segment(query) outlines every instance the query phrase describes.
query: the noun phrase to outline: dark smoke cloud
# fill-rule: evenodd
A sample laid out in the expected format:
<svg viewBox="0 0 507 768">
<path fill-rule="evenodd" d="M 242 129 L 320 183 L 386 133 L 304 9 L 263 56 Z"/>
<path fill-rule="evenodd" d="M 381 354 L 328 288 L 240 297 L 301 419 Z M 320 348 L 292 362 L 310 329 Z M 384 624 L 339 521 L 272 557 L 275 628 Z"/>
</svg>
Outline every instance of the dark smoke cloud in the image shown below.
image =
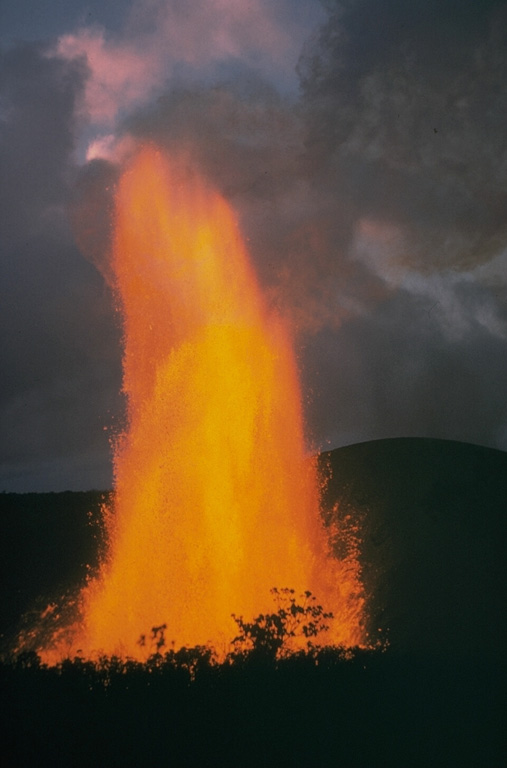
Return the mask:
<svg viewBox="0 0 507 768">
<path fill-rule="evenodd" d="M 404 261 L 420 270 L 447 267 L 465 269 L 487 260 L 504 248 L 507 242 L 506 209 L 507 141 L 503 123 L 507 112 L 507 4 L 495 2 L 440 2 L 412 3 L 359 0 L 355 2 L 330 3 L 330 21 L 322 31 L 316 48 L 308 51 L 299 62 L 307 124 L 308 167 L 318 180 L 346 200 L 361 214 L 397 223 L 405 235 Z"/>
<path fill-rule="evenodd" d="M 300 60 L 307 174 L 323 197 L 347 212 L 350 256 L 361 222 L 368 222 L 373 234 L 391 229 L 395 234 L 387 260 L 378 239 L 359 259 L 395 289 L 393 294 L 371 304 L 334 334 L 326 330 L 307 347 L 305 371 L 321 371 L 318 377 L 307 376 L 316 391 L 310 411 L 316 434 L 329 436 L 332 444 L 396 435 L 422 435 L 459 439 L 507 448 L 507 417 L 503 393 L 507 384 L 506 262 L 507 144 L 504 121 L 507 110 L 507 4 L 491 2 L 435 2 L 421 3 L 360 1 L 327 4 L 331 15 L 316 44 L 308 48 Z M 318 404 L 335 401 L 335 427 L 330 426 L 326 409 Z"/>
<path fill-rule="evenodd" d="M 98 269 L 107 284 L 114 291 L 114 281 L 110 265 L 111 241 L 114 207 L 114 193 L 120 172 L 120 166 L 102 159 L 94 159 L 81 168 L 76 174 L 68 207 L 69 216 L 74 240 L 82 255 Z"/>
<path fill-rule="evenodd" d="M 3 487 L 13 490 L 45 490 L 110 484 L 108 435 L 102 428 L 110 422 L 108 412 L 118 407 L 118 363 L 117 341 L 108 298 L 100 277 L 77 251 L 67 221 L 66 208 L 72 186 L 71 162 L 76 101 L 80 96 L 85 73 L 81 67 L 47 57 L 42 46 L 28 45 L 15 47 L 2 55 L 1 106 L 3 119 L 0 128 L 0 205 L 2 213 L 0 281 L 1 301 L 0 345 L 2 357 L 2 374 L 0 387 L 1 469 Z"/>
</svg>

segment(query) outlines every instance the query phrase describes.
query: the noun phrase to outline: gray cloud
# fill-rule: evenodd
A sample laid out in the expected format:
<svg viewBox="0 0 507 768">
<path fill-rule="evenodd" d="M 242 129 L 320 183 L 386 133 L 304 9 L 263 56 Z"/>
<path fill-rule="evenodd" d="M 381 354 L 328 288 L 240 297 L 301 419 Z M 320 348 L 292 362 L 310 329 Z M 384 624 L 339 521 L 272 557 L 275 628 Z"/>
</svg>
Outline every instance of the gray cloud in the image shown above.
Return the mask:
<svg viewBox="0 0 507 768">
<path fill-rule="evenodd" d="M 118 408 L 118 364 L 117 339 L 109 301 L 99 275 L 80 257 L 67 222 L 66 208 L 72 183 L 72 151 L 76 101 L 81 91 L 84 74 L 82 67 L 47 58 L 41 46 L 29 45 L 14 48 L 3 55 L 1 91 L 2 122 L 0 132 L 2 234 L 0 347 L 2 356 L 2 377 L 0 386 L 1 456 L 2 483 L 7 489 L 49 489 L 52 480 L 42 477 L 38 465 L 52 466 L 59 487 L 89 487 L 100 463 L 105 467 L 100 477 L 110 477 L 108 437 L 103 428 L 108 422 L 108 411 Z M 96 457 L 91 472 L 89 454 L 94 450 Z"/>
<path fill-rule="evenodd" d="M 373 237 L 359 261 L 390 284 L 394 293 L 368 305 L 366 311 L 344 323 L 337 333 L 324 332 L 306 348 L 305 369 L 319 371 L 318 379 L 307 372 L 308 384 L 317 389 L 309 415 L 318 437 L 329 436 L 333 444 L 396 435 L 424 435 L 465 440 L 507 448 L 507 416 L 502 393 L 507 383 L 507 327 L 505 323 L 506 270 L 482 268 L 491 278 L 476 280 L 480 264 L 505 262 L 507 245 L 506 208 L 507 141 L 503 124 L 507 108 L 506 3 L 414 3 L 362 1 L 328 4 L 330 17 L 315 46 L 308 48 L 300 60 L 307 172 L 323 196 L 348 210 L 350 239 L 348 253 L 356 249 L 362 221 L 369 223 Z M 324 403 L 335 402 L 334 425 L 330 424 Z M 384 232 L 394 232 L 391 243 L 382 242 Z"/>
<path fill-rule="evenodd" d="M 507 58 L 505 54 L 507 9 L 506 3 L 432 2 L 422 4 L 361 0 L 347 3 L 328 3 L 332 9 L 328 25 L 322 30 L 317 48 L 307 52 L 300 61 L 307 126 L 308 167 L 316 178 L 354 206 L 359 214 L 394 222 L 402 228 L 407 241 L 403 260 L 422 270 L 450 266 L 463 269 L 490 258 L 507 244 L 507 229 L 505 224 L 507 157 L 504 117 L 507 110 Z"/>
<path fill-rule="evenodd" d="M 507 383 L 506 350 L 505 339 L 494 335 L 474 320 L 460 338 L 449 341 L 444 332 L 437 309 L 424 297 L 415 300 L 413 294 L 401 290 L 366 315 L 356 317 L 343 325 L 338 333 L 323 331 L 309 342 L 305 350 L 305 389 L 312 392 L 308 408 L 309 420 L 317 439 L 327 438 L 331 445 L 351 443 L 383 437 L 418 436 L 458 440 L 505 448 L 507 416 L 504 394 Z M 461 296 L 466 307 L 471 297 Z"/>
</svg>

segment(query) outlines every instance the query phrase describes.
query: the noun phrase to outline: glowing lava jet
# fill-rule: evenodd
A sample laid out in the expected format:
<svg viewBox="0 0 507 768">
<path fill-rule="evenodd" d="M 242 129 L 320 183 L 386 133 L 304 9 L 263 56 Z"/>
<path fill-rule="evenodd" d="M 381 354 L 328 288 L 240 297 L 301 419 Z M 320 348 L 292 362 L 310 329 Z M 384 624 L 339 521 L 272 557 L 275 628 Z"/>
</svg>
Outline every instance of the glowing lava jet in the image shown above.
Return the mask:
<svg viewBox="0 0 507 768">
<path fill-rule="evenodd" d="M 298 378 L 289 336 L 279 319 L 266 309 L 229 205 L 183 160 L 169 159 L 150 146 L 140 150 L 123 174 L 117 191 L 112 265 L 124 327 L 124 388 L 128 404 L 128 428 L 115 447 L 115 502 L 108 519 L 108 553 L 99 575 L 82 591 L 82 621 L 74 642 L 87 655 L 100 652 L 144 658 L 137 640 L 156 624 L 167 623 L 166 637 L 178 647 L 210 643 L 221 651 L 237 632 L 231 612 L 249 619 L 273 608 L 269 589 L 276 586 L 311 591 L 336 617 L 328 640 L 353 645 L 362 641 L 362 601 L 357 563 L 329 560 L 318 507 L 318 485 L 314 466 L 305 458 Z"/>
</svg>

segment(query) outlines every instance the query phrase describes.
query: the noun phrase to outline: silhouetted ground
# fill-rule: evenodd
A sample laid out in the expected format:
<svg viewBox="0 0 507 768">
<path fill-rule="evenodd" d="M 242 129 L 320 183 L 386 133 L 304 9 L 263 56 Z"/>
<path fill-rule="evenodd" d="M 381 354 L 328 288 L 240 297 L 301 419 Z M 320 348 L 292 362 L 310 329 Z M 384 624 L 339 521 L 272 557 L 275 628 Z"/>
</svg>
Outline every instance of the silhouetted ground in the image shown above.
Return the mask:
<svg viewBox="0 0 507 768">
<path fill-rule="evenodd" d="M 96 567 L 102 539 L 102 527 L 101 506 L 108 497 L 107 493 L 91 491 L 35 494 L 0 493 L 0 641 L 8 642 L 19 628 L 21 618 L 27 612 L 40 613 L 50 600 L 57 598 L 85 581 L 89 567 Z"/>
<path fill-rule="evenodd" d="M 187 669 L 167 665 L 149 670 L 137 667 L 100 669 L 80 661 L 60 669 L 41 669 L 25 664 L 1 666 L 1 768 L 33 766 L 173 766 L 177 768 L 288 766 L 311 768 L 449 767 L 502 766 L 506 761 L 505 645 L 507 453 L 448 441 L 395 439 L 350 446 L 320 457 L 332 471 L 325 497 L 328 519 L 360 523 L 362 571 L 370 598 L 371 628 L 381 627 L 391 644 L 387 652 L 362 652 L 349 662 L 332 653 L 320 657 L 318 666 L 309 658 L 292 658 L 275 665 L 254 663 L 202 668 L 192 681 Z M 81 494 L 0 494 L 1 632 L 10 635 L 22 613 L 83 582 L 89 565 L 96 566 L 100 541 L 100 493 Z"/>
<path fill-rule="evenodd" d="M 292 658 L 275 664 L 248 662 L 213 667 L 205 664 L 192 680 L 186 668 L 166 666 L 149 670 L 136 665 L 126 669 L 100 668 L 82 662 L 66 663 L 62 670 L 6 667 L 1 668 L 3 766 L 36 766 L 103 766 L 164 766 L 205 768 L 314 767 L 451 767 L 500 766 L 504 764 L 503 691 L 498 669 L 483 659 L 471 667 L 461 659 L 431 660 L 377 652 L 361 652 L 351 661 L 340 660 L 338 654 L 322 654 L 316 667 L 314 659 Z"/>
</svg>

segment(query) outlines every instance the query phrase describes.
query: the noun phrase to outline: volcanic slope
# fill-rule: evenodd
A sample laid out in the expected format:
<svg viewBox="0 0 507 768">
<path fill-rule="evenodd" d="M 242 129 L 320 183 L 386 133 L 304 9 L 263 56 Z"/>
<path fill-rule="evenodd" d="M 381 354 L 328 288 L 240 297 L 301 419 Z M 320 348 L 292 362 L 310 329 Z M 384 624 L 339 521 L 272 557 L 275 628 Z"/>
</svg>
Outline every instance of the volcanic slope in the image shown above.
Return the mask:
<svg viewBox="0 0 507 768">
<path fill-rule="evenodd" d="M 467 656 L 478 652 L 502 656 L 507 644 L 507 625 L 505 617 L 507 574 L 507 453 L 470 444 L 441 440 L 417 438 L 396 438 L 351 445 L 320 455 L 321 470 L 329 480 L 323 497 L 326 520 L 359 527 L 362 539 L 360 556 L 372 631 L 381 630 L 380 637 L 387 637 L 392 649 L 409 653 L 462 654 Z"/>
<path fill-rule="evenodd" d="M 91 491 L 79 492 L 66 491 L 57 493 L 0 493 L 0 647 L 8 646 L 19 629 L 22 617 L 24 626 L 29 626 L 46 607 L 49 601 L 54 600 L 84 584 L 88 573 L 97 567 L 103 541 L 102 507 L 110 498 L 110 492 Z"/>
</svg>

